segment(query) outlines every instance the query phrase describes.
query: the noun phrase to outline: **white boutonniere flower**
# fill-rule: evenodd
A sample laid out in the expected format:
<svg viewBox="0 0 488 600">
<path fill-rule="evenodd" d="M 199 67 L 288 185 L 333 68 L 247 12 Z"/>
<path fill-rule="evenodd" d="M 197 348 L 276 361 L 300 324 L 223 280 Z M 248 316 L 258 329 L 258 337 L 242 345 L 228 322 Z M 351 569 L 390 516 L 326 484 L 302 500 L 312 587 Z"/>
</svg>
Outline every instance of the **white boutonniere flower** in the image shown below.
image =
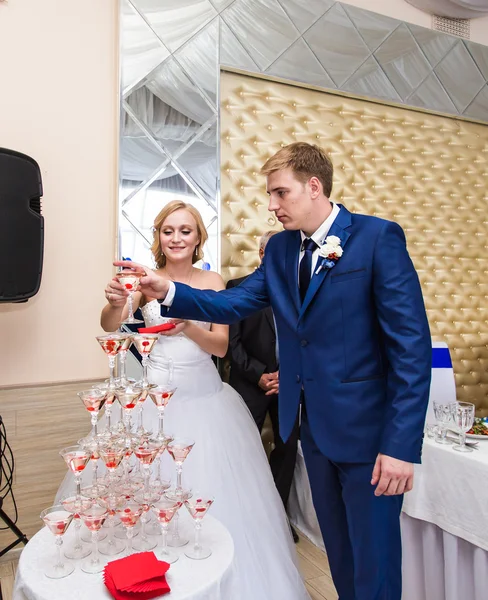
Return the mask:
<svg viewBox="0 0 488 600">
<path fill-rule="evenodd" d="M 322 259 L 322 261 L 315 273 L 318 274 L 324 267 L 329 269 L 334 267 L 338 259 L 342 256 L 343 252 L 341 245 L 341 241 L 339 237 L 335 236 L 327 236 L 324 243 L 321 247 L 319 251 L 319 255 Z"/>
</svg>

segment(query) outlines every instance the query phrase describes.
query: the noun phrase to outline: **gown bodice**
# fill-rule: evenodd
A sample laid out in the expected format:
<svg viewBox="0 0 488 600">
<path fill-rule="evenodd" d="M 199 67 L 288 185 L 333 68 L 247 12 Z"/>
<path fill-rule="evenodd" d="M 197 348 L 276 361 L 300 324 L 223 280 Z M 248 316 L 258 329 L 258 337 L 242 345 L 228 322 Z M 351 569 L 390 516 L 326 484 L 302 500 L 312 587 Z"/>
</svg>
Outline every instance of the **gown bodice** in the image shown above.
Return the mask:
<svg viewBox="0 0 488 600">
<path fill-rule="evenodd" d="M 209 353 L 202 349 L 197 343 L 190 339 L 183 332 L 178 334 L 170 336 L 161 335 L 150 354 L 148 366 L 148 378 L 151 383 L 165 384 L 173 383 L 184 397 L 204 396 L 221 391 L 222 381 Z M 145 323 L 149 327 L 165 323 L 172 320 L 161 316 L 161 307 L 157 301 L 153 300 L 141 308 Z M 210 331 L 211 324 L 204 322 L 192 321 L 198 326 Z"/>
</svg>

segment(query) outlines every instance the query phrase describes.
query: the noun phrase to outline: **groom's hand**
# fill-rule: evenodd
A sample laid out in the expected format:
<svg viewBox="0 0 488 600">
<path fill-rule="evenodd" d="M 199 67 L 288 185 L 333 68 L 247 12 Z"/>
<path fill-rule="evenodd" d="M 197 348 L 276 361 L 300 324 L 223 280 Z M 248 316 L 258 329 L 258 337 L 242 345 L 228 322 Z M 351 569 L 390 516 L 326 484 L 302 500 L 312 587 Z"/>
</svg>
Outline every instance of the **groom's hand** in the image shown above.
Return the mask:
<svg viewBox="0 0 488 600">
<path fill-rule="evenodd" d="M 399 495 L 408 492 L 413 488 L 414 468 L 413 464 L 382 454 L 378 454 L 372 476 L 371 484 L 377 486 L 375 492 L 375 496 L 387 495 L 385 496 Z"/>
<path fill-rule="evenodd" d="M 158 299 L 164 299 L 169 289 L 169 281 L 158 275 L 149 268 L 132 261 L 115 261 L 113 266 L 119 266 L 128 269 L 132 269 L 135 271 L 143 274 L 139 281 L 139 285 L 138 290 L 140 291 L 146 296 Z"/>
</svg>

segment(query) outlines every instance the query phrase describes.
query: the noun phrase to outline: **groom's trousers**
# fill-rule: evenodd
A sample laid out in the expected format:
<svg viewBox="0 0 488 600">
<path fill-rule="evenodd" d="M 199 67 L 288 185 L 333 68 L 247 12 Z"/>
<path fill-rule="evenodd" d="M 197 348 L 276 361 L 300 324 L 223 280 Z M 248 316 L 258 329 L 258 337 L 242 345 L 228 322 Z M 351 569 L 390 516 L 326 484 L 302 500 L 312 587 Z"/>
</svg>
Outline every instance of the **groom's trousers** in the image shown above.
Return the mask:
<svg viewBox="0 0 488 600">
<path fill-rule="evenodd" d="M 375 487 L 371 483 L 373 463 L 341 463 L 333 462 L 323 455 L 315 443 L 311 434 L 305 406 L 303 402 L 300 433 L 302 448 L 311 485 L 313 501 L 328 556 L 332 577 L 340 600 L 401 600 L 401 550 L 400 517 L 403 496 L 374 496 Z M 349 443 L 345 435 L 344 444 Z"/>
</svg>

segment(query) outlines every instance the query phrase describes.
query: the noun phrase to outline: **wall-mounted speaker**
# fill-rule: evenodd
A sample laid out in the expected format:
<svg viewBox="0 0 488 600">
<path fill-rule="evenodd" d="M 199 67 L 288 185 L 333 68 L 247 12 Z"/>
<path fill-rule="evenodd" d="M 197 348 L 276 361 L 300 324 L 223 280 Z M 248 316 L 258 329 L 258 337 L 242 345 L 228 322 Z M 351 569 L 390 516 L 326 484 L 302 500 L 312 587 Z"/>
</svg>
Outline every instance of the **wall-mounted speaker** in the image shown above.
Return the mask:
<svg viewBox="0 0 488 600">
<path fill-rule="evenodd" d="M 43 262 L 44 230 L 44 220 L 41 213 L 42 181 L 39 166 L 34 159 L 24 154 L 8 149 L 0 148 L 0 303 L 13 302 L 24 302 L 36 294 L 40 287 Z"/>
</svg>

